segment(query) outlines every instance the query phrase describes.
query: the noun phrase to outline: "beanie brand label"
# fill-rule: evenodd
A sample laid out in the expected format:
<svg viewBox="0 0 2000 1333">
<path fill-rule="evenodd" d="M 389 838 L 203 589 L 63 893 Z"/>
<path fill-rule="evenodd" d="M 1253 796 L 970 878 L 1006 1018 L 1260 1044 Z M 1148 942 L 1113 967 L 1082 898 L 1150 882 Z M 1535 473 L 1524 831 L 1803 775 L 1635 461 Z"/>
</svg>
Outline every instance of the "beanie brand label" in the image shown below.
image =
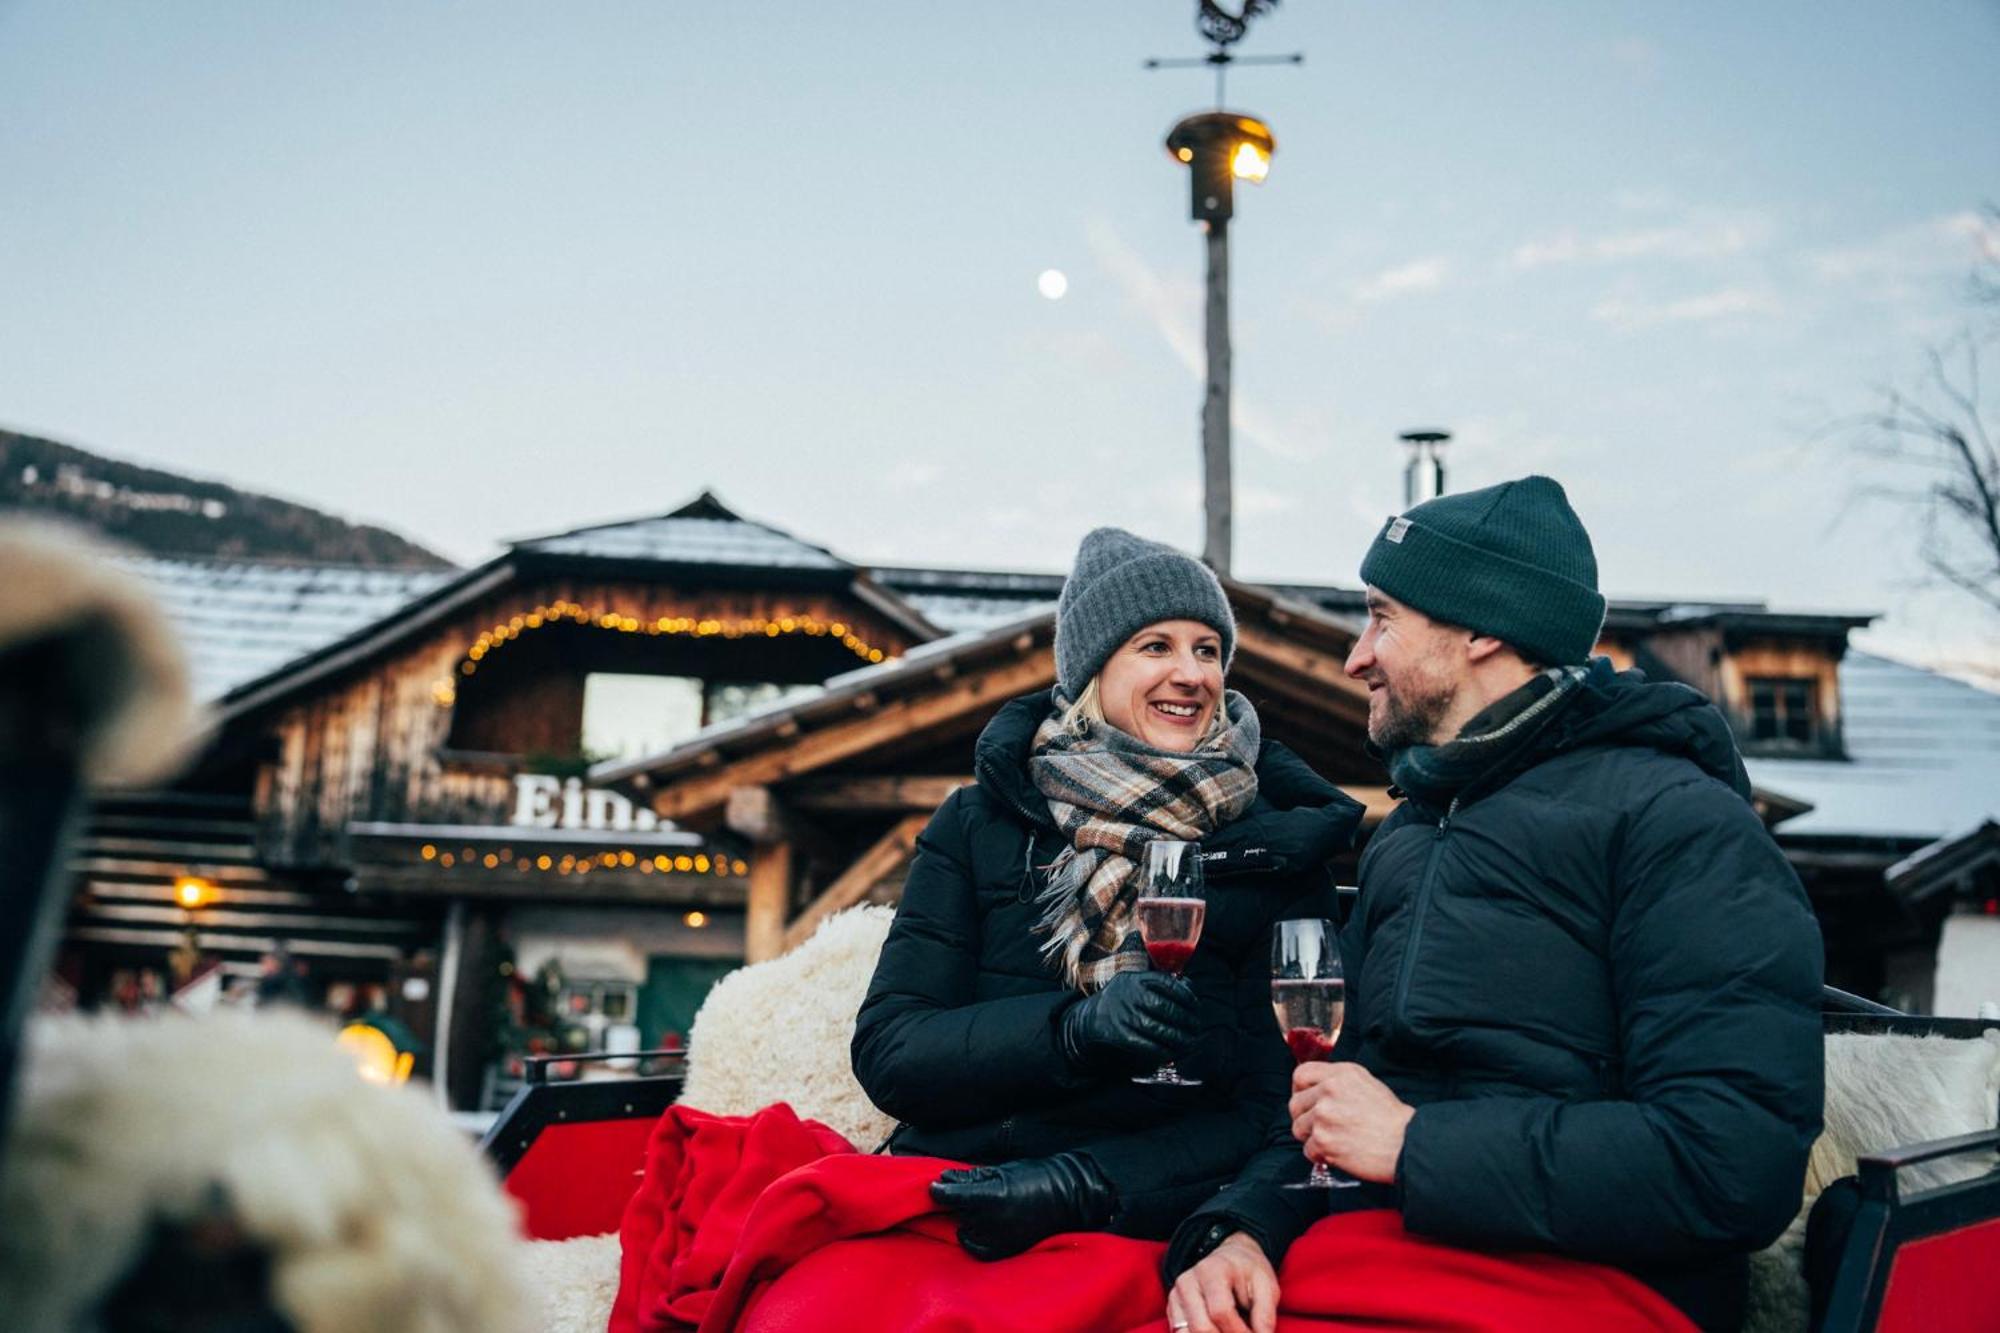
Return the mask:
<svg viewBox="0 0 2000 1333">
<path fill-rule="evenodd" d="M 1409 519 L 1398 517 L 1390 520 L 1384 533 L 1384 538 L 1390 543 L 1401 544 L 1411 525 Z"/>
</svg>

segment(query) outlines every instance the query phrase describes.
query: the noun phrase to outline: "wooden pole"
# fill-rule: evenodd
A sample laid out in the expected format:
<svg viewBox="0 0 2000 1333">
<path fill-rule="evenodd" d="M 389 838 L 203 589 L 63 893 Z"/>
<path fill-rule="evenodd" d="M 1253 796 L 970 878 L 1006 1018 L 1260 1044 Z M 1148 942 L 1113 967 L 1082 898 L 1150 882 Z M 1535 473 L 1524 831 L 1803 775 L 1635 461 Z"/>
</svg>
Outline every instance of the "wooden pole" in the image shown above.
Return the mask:
<svg viewBox="0 0 2000 1333">
<path fill-rule="evenodd" d="M 1228 321 L 1228 269 L 1227 220 L 1208 221 L 1206 316 L 1207 377 L 1202 417 L 1205 522 L 1204 561 L 1221 576 L 1230 575 L 1233 544 L 1230 405 L 1231 389 L 1231 348 Z"/>
<path fill-rule="evenodd" d="M 745 962 L 754 963 L 776 957 L 783 951 L 792 880 L 792 845 L 787 841 L 754 844 L 750 854 L 745 930 Z"/>
</svg>

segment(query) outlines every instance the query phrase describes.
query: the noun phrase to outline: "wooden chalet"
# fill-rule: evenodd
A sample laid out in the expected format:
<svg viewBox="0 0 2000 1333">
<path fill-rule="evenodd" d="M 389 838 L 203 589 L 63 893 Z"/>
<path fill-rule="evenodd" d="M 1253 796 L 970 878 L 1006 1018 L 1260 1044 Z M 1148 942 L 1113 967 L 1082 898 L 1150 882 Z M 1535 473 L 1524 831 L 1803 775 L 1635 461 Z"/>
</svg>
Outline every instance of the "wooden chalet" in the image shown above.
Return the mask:
<svg viewBox="0 0 2000 1333">
<path fill-rule="evenodd" d="M 969 780 L 973 739 L 1005 700 L 1051 686 L 1055 574 L 855 566 L 824 548 L 737 514 L 707 494 L 670 513 L 515 542 L 483 566 L 443 575 L 186 561 L 138 561 L 187 635 L 218 722 L 199 767 L 173 788 L 101 803 L 81 854 L 61 973 L 87 1002 L 102 1002 L 123 977 L 202 957 L 246 979 L 280 942 L 310 967 L 316 987 L 371 988 L 427 1044 L 424 1060 L 460 1107 L 491 1100 L 495 1050 L 507 1051 L 522 985 L 547 983 L 571 1037 L 633 1027 L 646 1045 L 685 1028 L 708 985 L 731 966 L 784 951 L 843 905 L 895 899 L 917 830 L 950 789 Z M 1599 649 L 1619 663 L 1695 682 L 1722 704 L 1750 757 L 1761 811 L 1808 881 L 1829 937 L 1829 981 L 1868 994 L 1892 984 L 1894 950 L 1935 952 L 1942 912 L 1888 894 L 1882 872 L 1940 835 L 1923 826 L 1856 844 L 1837 817 L 1822 836 L 1810 828 L 1833 775 L 1865 774 L 1881 702 L 1865 688 L 1862 726 L 1843 700 L 1876 660 L 1847 652 L 1846 635 L 1866 617 L 1774 615 L 1760 606 L 1615 602 Z M 1267 728 L 1381 815 L 1390 805 L 1381 770 L 1365 751 L 1366 691 L 1341 669 L 1362 623 L 1358 589 L 1228 583 L 1240 633 L 1230 683 L 1257 704 Z M 189 908 L 176 887 L 192 878 L 204 888 Z M 2000 730 L 1976 762 L 2000 761 Z"/>
</svg>

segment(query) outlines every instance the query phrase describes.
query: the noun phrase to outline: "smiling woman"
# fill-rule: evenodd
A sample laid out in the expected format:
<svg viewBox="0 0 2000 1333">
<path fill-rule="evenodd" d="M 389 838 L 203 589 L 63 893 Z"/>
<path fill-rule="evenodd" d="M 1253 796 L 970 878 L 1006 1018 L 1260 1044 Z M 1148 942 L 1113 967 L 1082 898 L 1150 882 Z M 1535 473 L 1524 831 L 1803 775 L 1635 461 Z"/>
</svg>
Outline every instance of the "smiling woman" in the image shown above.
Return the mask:
<svg viewBox="0 0 2000 1333">
<path fill-rule="evenodd" d="M 980 1259 L 1004 1258 L 1058 1232 L 1099 1231 L 1163 1237 L 1253 1151 L 1289 1093 L 1291 1059 L 1270 1016 L 1267 966 L 1271 927 L 1277 919 L 1333 915 L 1327 859 L 1350 843 L 1362 810 L 1281 746 L 1265 742 L 1255 708 L 1224 685 L 1237 631 L 1225 593 L 1212 571 L 1178 550 L 1108 527 L 1087 535 L 1059 600 L 1055 647 L 1058 684 L 1004 706 L 978 740 L 972 785 L 954 791 L 919 837 L 899 909 L 856 1023 L 854 1072 L 877 1107 L 900 1122 L 888 1151 L 973 1163 L 942 1174 L 931 1197 L 956 1218 L 960 1244 Z M 1199 842 L 1207 882 L 1199 940 L 1179 976 L 1153 966 L 1138 926 L 1149 845 Z M 1171 1060 L 1187 1077 L 1171 1089 L 1132 1077 Z"/>
</svg>

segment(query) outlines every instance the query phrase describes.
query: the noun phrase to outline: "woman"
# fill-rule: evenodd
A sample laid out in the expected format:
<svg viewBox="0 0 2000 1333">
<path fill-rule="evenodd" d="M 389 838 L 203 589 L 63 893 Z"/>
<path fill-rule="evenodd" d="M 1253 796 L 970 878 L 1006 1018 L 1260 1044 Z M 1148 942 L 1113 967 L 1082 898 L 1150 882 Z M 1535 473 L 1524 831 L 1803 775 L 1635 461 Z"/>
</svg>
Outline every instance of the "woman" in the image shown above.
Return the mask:
<svg viewBox="0 0 2000 1333">
<path fill-rule="evenodd" d="M 1270 924 L 1285 917 L 1333 915 L 1327 858 L 1348 846 L 1363 811 L 1282 746 L 1264 741 L 1250 702 L 1223 687 L 1236 630 L 1221 584 L 1205 566 L 1172 549 L 1108 527 L 1088 534 L 1058 604 L 1055 689 L 1009 702 L 977 741 L 974 784 L 952 794 L 926 827 L 855 1031 L 852 1066 L 871 1099 L 900 1122 L 888 1150 L 987 1164 L 942 1175 L 932 1197 L 957 1216 L 961 1244 L 981 1259 L 1011 1256 L 1052 1234 L 1093 1229 L 1160 1239 L 1249 1159 L 1288 1097 L 1291 1064 L 1268 1007 Z M 1143 845 L 1158 838 L 1202 843 L 1209 897 L 1201 940 L 1182 982 L 1150 969 L 1133 917 Z M 1201 1087 L 1152 1087 L 1131 1080 L 1168 1057 Z"/>
</svg>

